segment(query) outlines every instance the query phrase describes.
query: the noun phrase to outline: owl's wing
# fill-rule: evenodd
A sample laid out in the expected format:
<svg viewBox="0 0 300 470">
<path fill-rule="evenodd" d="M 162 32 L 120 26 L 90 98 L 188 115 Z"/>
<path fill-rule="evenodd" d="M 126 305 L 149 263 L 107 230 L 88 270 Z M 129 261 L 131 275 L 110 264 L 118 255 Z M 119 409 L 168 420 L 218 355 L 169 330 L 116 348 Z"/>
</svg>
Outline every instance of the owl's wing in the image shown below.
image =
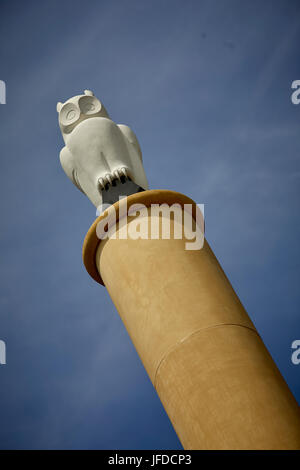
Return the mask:
<svg viewBox="0 0 300 470">
<path fill-rule="evenodd" d="M 70 152 L 67 147 L 65 147 L 61 150 L 60 155 L 60 161 L 63 169 L 68 177 L 73 183 L 81 192 L 85 194 L 79 183 L 77 176 L 76 170 L 74 166 L 72 154 Z"/>
<path fill-rule="evenodd" d="M 126 125 L 118 124 L 118 126 L 121 131 L 128 141 L 133 145 L 137 152 L 142 162 L 142 154 L 141 149 L 139 143 L 135 134 L 131 129 L 131 128 Z"/>
<path fill-rule="evenodd" d="M 118 126 L 129 144 L 128 147 L 132 146 L 134 150 L 133 152 L 129 150 L 129 154 L 133 170 L 133 181 L 141 187 L 146 190 L 148 189 L 148 184 L 143 165 L 142 154 L 137 138 L 132 130 L 128 126 L 124 125 L 118 125 Z"/>
</svg>

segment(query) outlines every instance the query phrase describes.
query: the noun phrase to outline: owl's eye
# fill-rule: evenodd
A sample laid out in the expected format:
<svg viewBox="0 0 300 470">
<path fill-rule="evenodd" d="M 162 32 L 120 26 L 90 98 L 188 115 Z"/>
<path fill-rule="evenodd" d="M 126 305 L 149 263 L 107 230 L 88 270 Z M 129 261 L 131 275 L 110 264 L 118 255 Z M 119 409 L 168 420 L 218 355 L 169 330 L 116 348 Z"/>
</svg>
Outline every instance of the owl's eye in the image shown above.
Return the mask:
<svg viewBox="0 0 300 470">
<path fill-rule="evenodd" d="M 89 115 L 99 113 L 102 107 L 100 102 L 96 97 L 92 96 L 84 96 L 79 99 L 79 103 L 80 109 L 83 114 Z"/>
<path fill-rule="evenodd" d="M 79 119 L 80 115 L 80 110 L 72 103 L 66 103 L 62 108 L 59 115 L 60 121 L 64 126 L 67 126 L 73 124 Z"/>
</svg>

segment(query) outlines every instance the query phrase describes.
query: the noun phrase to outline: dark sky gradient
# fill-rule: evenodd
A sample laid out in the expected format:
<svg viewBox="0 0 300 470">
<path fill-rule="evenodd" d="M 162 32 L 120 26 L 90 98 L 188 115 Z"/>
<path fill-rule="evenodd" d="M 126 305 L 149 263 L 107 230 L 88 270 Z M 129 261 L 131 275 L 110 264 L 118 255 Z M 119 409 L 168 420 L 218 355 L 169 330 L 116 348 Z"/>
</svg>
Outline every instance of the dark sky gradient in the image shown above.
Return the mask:
<svg viewBox="0 0 300 470">
<path fill-rule="evenodd" d="M 300 367 L 291 363 L 291 342 L 300 338 L 299 289 L 300 261 L 299 183 L 300 179 L 300 107 L 291 103 L 291 82 L 300 78 L 300 1 L 191 0 L 49 1 L 8 1 L 0 0 L 0 78 L 7 84 L 7 105 L 0 105 L 1 196 L 0 337 L 7 345 L 7 365 L 0 367 L 0 447 L 5 449 L 78 448 L 115 449 L 181 449 L 180 444 L 107 293 L 88 276 L 82 264 L 81 250 L 84 237 L 95 216 L 94 206 L 68 181 L 60 166 L 59 152 L 63 145 L 57 121 L 56 102 L 63 101 L 89 88 L 101 99 L 116 122 L 130 125 L 135 131 L 142 147 L 145 167 L 151 187 L 177 190 L 205 205 L 207 238 L 291 389 L 300 403 Z"/>
</svg>

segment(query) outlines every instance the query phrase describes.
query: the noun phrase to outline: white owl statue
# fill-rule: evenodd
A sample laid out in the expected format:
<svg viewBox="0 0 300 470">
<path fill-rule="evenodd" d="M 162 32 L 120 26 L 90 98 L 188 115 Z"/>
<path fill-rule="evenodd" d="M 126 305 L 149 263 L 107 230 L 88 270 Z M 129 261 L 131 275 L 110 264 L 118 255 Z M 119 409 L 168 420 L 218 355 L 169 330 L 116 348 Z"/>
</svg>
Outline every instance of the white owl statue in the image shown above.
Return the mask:
<svg viewBox="0 0 300 470">
<path fill-rule="evenodd" d="M 78 95 L 71 98 L 64 103 L 57 103 L 57 109 L 60 127 L 65 144 L 60 153 L 60 162 L 66 174 L 71 180 L 92 202 L 98 208 L 104 203 L 112 204 L 118 200 L 119 196 L 125 196 L 140 191 L 148 189 L 148 185 L 142 161 L 142 153 L 137 139 L 133 131 L 127 125 L 118 125 L 111 120 L 104 106 L 94 95 L 91 91 L 85 90 L 83 95 Z"/>
</svg>

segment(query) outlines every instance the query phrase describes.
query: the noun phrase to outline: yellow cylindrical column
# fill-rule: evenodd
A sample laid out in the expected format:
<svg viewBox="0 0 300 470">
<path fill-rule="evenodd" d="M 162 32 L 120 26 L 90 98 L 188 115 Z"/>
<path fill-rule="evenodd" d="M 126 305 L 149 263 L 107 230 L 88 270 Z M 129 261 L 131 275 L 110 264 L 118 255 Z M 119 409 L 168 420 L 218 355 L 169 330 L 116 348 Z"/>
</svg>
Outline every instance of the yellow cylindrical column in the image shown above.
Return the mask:
<svg viewBox="0 0 300 470">
<path fill-rule="evenodd" d="M 298 405 L 277 368 L 214 255 L 206 241 L 200 250 L 187 250 L 185 238 L 132 239 L 118 236 L 123 230 L 136 222 L 136 215 L 128 218 L 125 227 L 121 219 L 116 226 L 116 237 L 100 241 L 97 236 L 97 224 L 104 218 L 106 213 L 97 219 L 90 229 L 84 242 L 83 255 L 87 269 L 94 279 L 106 286 L 169 417 L 185 449 L 300 449 L 300 415 Z M 150 208 L 151 204 L 193 204 L 193 215 L 196 205 L 188 198 L 178 193 L 158 190 L 135 194 L 127 198 L 127 207 L 140 203 L 146 206 L 143 216 L 150 228 L 153 217 Z M 107 212 L 116 211 L 118 221 L 120 208 L 118 202 Z"/>
</svg>

